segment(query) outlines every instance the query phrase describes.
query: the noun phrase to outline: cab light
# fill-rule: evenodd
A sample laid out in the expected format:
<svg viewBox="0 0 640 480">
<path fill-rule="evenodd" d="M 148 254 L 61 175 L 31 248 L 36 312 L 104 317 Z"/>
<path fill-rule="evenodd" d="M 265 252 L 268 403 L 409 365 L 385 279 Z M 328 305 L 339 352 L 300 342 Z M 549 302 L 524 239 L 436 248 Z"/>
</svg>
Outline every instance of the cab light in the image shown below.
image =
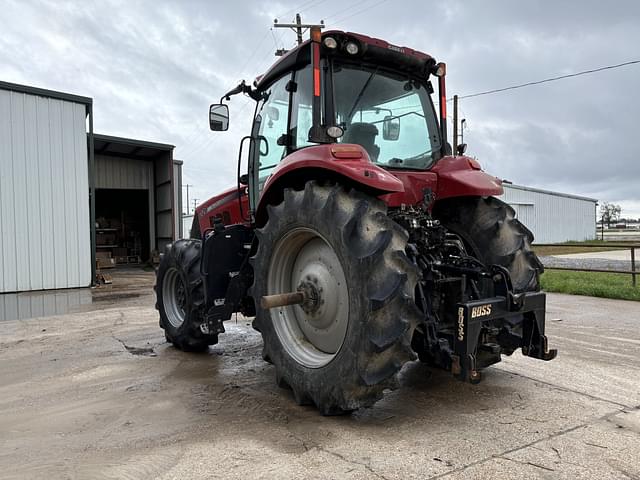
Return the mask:
<svg viewBox="0 0 640 480">
<path fill-rule="evenodd" d="M 323 41 L 325 47 L 329 48 L 330 49 L 336 49 L 337 47 L 337 41 L 332 37 L 325 37 Z"/>
<path fill-rule="evenodd" d="M 331 153 L 334 158 L 339 159 L 359 159 L 363 158 L 362 148 L 358 146 L 352 145 L 336 145 L 331 147 Z"/>
<path fill-rule="evenodd" d="M 348 53 L 352 55 L 356 55 L 359 51 L 359 46 L 355 42 L 351 41 L 346 44 L 345 49 Z"/>
<path fill-rule="evenodd" d="M 445 76 L 446 72 L 446 64 L 441 62 L 437 64 L 433 67 L 432 74 L 437 77 L 441 77 Z"/>
<path fill-rule="evenodd" d="M 344 131 L 341 127 L 337 126 L 331 126 L 327 128 L 327 135 L 332 138 L 336 139 L 342 137 L 344 133 Z"/>
</svg>

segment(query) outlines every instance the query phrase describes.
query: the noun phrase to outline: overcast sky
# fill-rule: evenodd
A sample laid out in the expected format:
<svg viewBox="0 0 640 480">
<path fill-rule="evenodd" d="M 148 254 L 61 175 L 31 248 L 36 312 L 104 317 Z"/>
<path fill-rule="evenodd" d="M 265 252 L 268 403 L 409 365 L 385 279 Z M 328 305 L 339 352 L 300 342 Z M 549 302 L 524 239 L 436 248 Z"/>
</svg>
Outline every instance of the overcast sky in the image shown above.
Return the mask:
<svg viewBox="0 0 640 480">
<path fill-rule="evenodd" d="M 207 107 L 241 79 L 252 80 L 273 62 L 275 47 L 291 47 L 296 38 L 291 31 L 270 29 L 274 17 L 288 22 L 298 10 L 308 22 L 324 19 L 328 27 L 358 32 L 423 51 L 448 64 L 448 93 L 463 95 L 619 63 L 640 59 L 640 1 L 617 1 L 444 1 L 424 0 L 402 1 L 367 0 L 263 1 L 58 1 L 0 0 L 0 80 L 93 97 L 95 130 L 99 133 L 176 144 L 175 157 L 184 160 L 184 182 L 195 185 L 190 196 L 203 200 L 234 183 L 239 139 L 248 134 L 253 110 L 246 98 L 234 97 L 231 103 L 231 130 L 225 133 L 208 131 Z M 640 217 L 640 160 L 636 143 L 640 105 L 640 64 L 594 74 L 461 101 L 461 112 L 468 125 L 465 136 L 469 154 L 478 158 L 486 171 L 519 184 L 583 195 L 621 204 L 624 216 Z"/>
</svg>

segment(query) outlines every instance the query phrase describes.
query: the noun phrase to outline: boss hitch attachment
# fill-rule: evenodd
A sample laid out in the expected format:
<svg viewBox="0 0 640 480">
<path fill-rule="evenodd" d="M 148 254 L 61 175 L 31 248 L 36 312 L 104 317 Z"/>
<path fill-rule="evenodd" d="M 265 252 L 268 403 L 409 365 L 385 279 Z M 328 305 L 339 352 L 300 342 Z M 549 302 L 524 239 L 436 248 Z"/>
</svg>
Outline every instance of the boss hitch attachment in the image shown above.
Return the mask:
<svg viewBox="0 0 640 480">
<path fill-rule="evenodd" d="M 499 362 L 502 354 L 510 355 L 516 348 L 521 348 L 523 354 L 530 357 L 547 361 L 556 357 L 558 350 L 548 350 L 547 338 L 544 333 L 545 321 L 545 294 L 541 292 L 530 292 L 514 295 L 507 289 L 507 295 L 456 304 L 456 325 L 453 352 L 451 356 L 451 372 L 460 380 L 478 383 L 481 379 L 480 370 L 489 365 Z"/>
</svg>

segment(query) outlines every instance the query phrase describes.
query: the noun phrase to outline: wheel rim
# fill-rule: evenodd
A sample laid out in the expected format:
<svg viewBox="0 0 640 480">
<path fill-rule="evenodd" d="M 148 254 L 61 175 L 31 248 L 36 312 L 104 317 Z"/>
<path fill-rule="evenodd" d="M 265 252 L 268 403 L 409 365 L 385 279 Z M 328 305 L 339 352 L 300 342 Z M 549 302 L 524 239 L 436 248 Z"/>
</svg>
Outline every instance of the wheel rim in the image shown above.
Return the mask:
<svg viewBox="0 0 640 480">
<path fill-rule="evenodd" d="M 344 341 L 349 321 L 349 297 L 345 275 L 340 261 L 330 244 L 318 233 L 308 228 L 299 227 L 289 232 L 276 243 L 271 259 L 267 281 L 268 294 L 284 293 L 302 289 L 313 294 L 314 301 L 306 304 L 275 308 L 270 311 L 275 331 L 286 351 L 299 363 L 310 368 L 319 368 L 329 363 L 338 353 Z"/>
<path fill-rule="evenodd" d="M 182 278 L 176 268 L 171 267 L 165 273 L 163 281 L 163 289 L 162 293 L 164 309 L 168 320 L 174 328 L 179 328 L 184 322 L 185 317 L 186 291 Z"/>
</svg>

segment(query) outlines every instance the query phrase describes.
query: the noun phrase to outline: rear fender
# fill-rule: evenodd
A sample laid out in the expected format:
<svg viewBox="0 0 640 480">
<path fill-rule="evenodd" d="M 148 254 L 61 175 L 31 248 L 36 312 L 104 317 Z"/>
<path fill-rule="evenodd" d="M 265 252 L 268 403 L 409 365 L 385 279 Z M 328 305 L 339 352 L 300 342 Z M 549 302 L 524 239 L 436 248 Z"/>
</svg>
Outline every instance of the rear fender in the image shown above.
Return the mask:
<svg viewBox="0 0 640 480">
<path fill-rule="evenodd" d="M 268 216 L 266 210 L 267 205 L 279 203 L 283 197 L 284 188 L 303 188 L 305 183 L 310 180 L 325 181 L 333 181 L 344 185 L 349 188 L 355 188 L 375 196 L 404 191 L 404 185 L 400 180 L 387 171 L 377 166 L 371 162 L 367 153 L 361 146 L 353 144 L 331 144 L 308 147 L 294 152 L 282 161 L 265 183 L 255 216 L 257 226 L 261 227 L 265 223 Z"/>
<path fill-rule="evenodd" d="M 469 157 L 461 156 L 453 157 L 449 156 L 443 158 L 430 170 L 438 175 L 438 179 L 436 197 L 439 201 L 445 198 L 468 196 L 498 196 L 503 194 L 502 180 L 496 177 L 490 175 L 481 170 L 480 166 L 477 161 Z"/>
</svg>

